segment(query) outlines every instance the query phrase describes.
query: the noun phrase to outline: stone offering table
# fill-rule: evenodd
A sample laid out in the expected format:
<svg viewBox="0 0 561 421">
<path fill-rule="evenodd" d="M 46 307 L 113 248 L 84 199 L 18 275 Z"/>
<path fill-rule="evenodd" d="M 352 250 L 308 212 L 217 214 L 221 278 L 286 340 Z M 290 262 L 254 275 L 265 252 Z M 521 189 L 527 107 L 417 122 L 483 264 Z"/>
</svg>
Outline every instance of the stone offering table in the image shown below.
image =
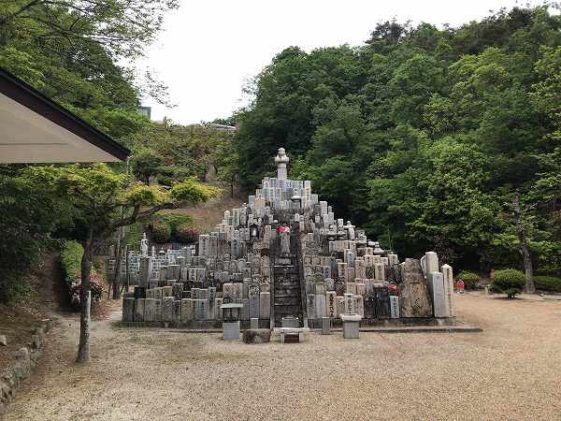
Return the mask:
<svg viewBox="0 0 561 421">
<path fill-rule="evenodd" d="M 274 330 L 275 333 L 280 335 L 280 339 L 281 343 L 299 343 L 304 342 L 305 333 L 308 329 L 302 328 L 281 327 Z"/>
</svg>

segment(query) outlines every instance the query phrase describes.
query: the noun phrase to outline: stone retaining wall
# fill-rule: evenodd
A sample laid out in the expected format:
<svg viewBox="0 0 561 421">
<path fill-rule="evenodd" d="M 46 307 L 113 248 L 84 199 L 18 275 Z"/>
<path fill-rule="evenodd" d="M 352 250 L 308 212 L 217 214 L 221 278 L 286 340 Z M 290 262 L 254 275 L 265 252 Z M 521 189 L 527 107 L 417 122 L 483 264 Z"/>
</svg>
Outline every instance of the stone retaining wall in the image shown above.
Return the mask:
<svg viewBox="0 0 561 421">
<path fill-rule="evenodd" d="M 15 362 L 0 373 L 0 417 L 7 411 L 9 403 L 14 399 L 17 389 L 23 380 L 30 376 L 31 371 L 36 365 L 43 352 L 46 334 L 50 328 L 50 321 L 36 328 L 31 338 L 31 342 L 26 346 L 19 349 L 15 354 Z"/>
</svg>

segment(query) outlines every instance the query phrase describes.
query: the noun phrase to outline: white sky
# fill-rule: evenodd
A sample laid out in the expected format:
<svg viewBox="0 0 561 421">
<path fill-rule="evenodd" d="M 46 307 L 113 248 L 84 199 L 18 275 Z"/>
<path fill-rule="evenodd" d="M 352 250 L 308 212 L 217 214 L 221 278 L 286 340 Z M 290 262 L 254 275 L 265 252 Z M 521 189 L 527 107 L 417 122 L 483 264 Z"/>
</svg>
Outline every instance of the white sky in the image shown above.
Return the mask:
<svg viewBox="0 0 561 421">
<path fill-rule="evenodd" d="M 490 11 L 527 3 L 513 0 L 473 0 L 467 1 L 447 0 L 282 0 L 181 0 L 181 7 L 165 16 L 164 30 L 148 51 L 139 67 L 152 69 L 169 88 L 171 99 L 176 107 L 169 110 L 149 99 L 143 104 L 152 106 L 152 118 L 159 121 L 165 116 L 178 123 L 189 124 L 228 116 L 248 100 L 242 96 L 242 86 L 258 73 L 281 50 L 290 46 L 299 46 L 307 51 L 319 47 L 345 44 L 360 45 L 368 38 L 376 23 L 396 17 L 400 23 L 410 19 L 414 24 L 423 21 L 439 25 L 446 23 L 456 26 L 488 15 Z"/>
</svg>

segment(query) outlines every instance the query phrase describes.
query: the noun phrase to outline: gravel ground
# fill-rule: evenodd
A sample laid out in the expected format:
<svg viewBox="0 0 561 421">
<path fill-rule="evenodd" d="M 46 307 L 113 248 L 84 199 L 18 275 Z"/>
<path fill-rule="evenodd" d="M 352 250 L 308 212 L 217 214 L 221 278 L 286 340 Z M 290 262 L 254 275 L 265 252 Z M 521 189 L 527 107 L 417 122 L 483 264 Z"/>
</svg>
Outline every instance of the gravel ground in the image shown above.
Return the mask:
<svg viewBox="0 0 561 421">
<path fill-rule="evenodd" d="M 113 328 L 110 321 L 95 322 L 93 333 L 93 362 L 85 367 L 72 363 L 77 339 L 77 322 L 67 318 L 51 336 L 48 352 L 35 376 L 24 385 L 6 420 L 220 420 L 225 419 L 258 420 L 459 419 L 561 419 L 561 301 L 528 297 L 513 301 L 471 294 L 457 298 L 458 314 L 463 321 L 480 325 L 485 331 L 481 333 L 386 334 L 362 333 L 360 340 L 343 341 L 341 334 L 326 336 L 311 334 L 305 344 L 279 344 L 248 345 L 223 342 L 218 334 L 188 334 L 168 331 L 124 329 Z"/>
</svg>

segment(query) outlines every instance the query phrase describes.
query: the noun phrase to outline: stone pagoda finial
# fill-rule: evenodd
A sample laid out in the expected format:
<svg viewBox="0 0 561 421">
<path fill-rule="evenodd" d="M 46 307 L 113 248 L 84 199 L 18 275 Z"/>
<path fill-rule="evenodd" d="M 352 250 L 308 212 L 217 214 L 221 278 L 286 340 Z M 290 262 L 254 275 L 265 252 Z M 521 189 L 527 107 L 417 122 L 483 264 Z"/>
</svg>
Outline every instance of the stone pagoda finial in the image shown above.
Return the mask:
<svg viewBox="0 0 561 421">
<path fill-rule="evenodd" d="M 278 153 L 276 157 L 275 158 L 275 162 L 277 165 L 277 179 L 282 180 L 286 180 L 287 178 L 287 165 L 290 159 L 289 158 L 286 154 L 285 149 L 281 147 L 281 148 L 278 149 Z"/>
</svg>

